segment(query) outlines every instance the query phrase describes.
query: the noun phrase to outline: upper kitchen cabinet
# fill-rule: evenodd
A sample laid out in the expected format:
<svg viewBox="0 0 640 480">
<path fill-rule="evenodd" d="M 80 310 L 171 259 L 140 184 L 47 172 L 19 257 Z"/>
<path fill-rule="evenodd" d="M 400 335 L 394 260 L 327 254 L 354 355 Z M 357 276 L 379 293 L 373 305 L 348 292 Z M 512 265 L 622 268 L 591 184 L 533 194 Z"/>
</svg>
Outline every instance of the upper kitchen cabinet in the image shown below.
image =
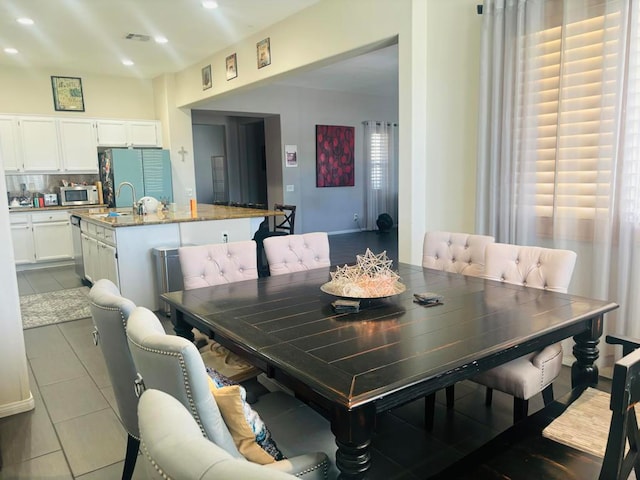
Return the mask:
<svg viewBox="0 0 640 480">
<path fill-rule="evenodd" d="M 162 145 L 160 122 L 156 121 L 137 121 L 115 120 L 97 120 L 96 125 L 99 146 L 123 147 L 161 147 Z"/>
<path fill-rule="evenodd" d="M 2 158 L 5 171 L 18 171 L 22 169 L 22 160 L 20 148 L 20 143 L 18 135 L 18 121 L 17 117 L 9 116 L 0 116 L 0 158 Z"/>
<path fill-rule="evenodd" d="M 51 117 L 21 117 L 18 119 L 22 153 L 22 162 L 24 171 L 43 171 L 58 172 L 62 170 L 62 167 L 58 142 L 57 126 L 56 119 Z"/>
<path fill-rule="evenodd" d="M 65 170 L 68 171 L 94 173 L 98 173 L 98 165 L 96 160 L 97 144 L 96 131 L 93 120 L 73 119 L 63 119 L 59 120 L 60 145 Z"/>
</svg>

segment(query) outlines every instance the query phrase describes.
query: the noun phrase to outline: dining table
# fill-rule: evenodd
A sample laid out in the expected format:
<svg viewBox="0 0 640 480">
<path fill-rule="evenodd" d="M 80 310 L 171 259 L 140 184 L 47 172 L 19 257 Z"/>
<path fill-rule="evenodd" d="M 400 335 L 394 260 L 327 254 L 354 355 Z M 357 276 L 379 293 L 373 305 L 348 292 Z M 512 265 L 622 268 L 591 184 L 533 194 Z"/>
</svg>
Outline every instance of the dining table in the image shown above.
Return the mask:
<svg viewBox="0 0 640 480">
<path fill-rule="evenodd" d="M 380 298 L 359 298 L 358 312 L 337 312 L 331 304 L 339 298 L 322 290 L 335 266 L 190 290 L 165 293 L 161 297 L 172 307 L 172 320 L 177 334 L 191 339 L 194 326 L 251 362 L 272 378 L 294 391 L 296 395 L 314 407 L 329 420 L 337 445 L 335 460 L 341 478 L 365 478 L 372 467 L 370 447 L 377 415 L 509 361 L 570 337 L 575 341 L 571 371 L 572 387 L 598 384 L 598 343 L 603 331 L 604 314 L 619 307 L 614 302 L 532 288 L 400 263 L 395 266 L 405 291 L 392 296 Z M 414 294 L 431 293 L 442 297 L 438 303 L 426 305 L 416 303 Z"/>
</svg>

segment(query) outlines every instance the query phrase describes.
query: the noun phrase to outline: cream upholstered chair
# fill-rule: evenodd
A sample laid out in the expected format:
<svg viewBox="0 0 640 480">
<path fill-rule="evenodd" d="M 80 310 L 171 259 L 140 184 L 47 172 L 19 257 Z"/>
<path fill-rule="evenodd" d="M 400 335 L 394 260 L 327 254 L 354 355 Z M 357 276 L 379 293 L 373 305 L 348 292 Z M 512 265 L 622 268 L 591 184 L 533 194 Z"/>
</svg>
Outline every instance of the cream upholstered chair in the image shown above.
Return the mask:
<svg viewBox="0 0 640 480">
<path fill-rule="evenodd" d="M 178 252 L 185 290 L 236 282 L 244 280 L 257 279 L 256 243 L 253 240 L 205 245 L 179 247 Z M 200 349 L 205 364 L 226 376 L 236 381 L 243 381 L 258 375 L 260 371 L 237 355 L 216 342 L 210 342 Z"/>
<path fill-rule="evenodd" d="M 437 231 L 425 233 L 423 245 L 423 258 L 422 263 L 423 267 L 475 276 L 480 276 L 484 273 L 485 253 L 485 248 L 488 244 L 496 242 L 493 236 Z"/>
<path fill-rule="evenodd" d="M 140 377 L 137 382 L 139 390 L 148 388 L 160 390 L 174 397 L 186 408 L 197 423 L 206 438 L 224 450 L 233 458 L 244 460 L 235 443 L 231 433 L 211 392 L 206 368 L 194 344 L 183 337 L 167 335 L 155 314 L 144 307 L 138 307 L 131 313 L 127 327 L 127 335 L 130 350 Z M 329 468 L 338 471 L 323 452 L 335 447 L 334 438 L 325 419 L 302 402 L 282 392 L 272 392 L 261 396 L 255 407 L 272 433 L 278 448 L 289 458 L 268 464 L 260 468 L 280 470 L 306 479 L 325 479 Z M 315 439 L 314 445 L 320 446 L 315 453 L 307 453 L 300 448 L 310 447 L 309 438 Z M 284 430 L 293 431 L 289 437 L 280 433 Z M 264 410 L 258 410 L 258 406 L 264 403 Z M 161 410 L 159 417 L 161 422 L 164 414 Z"/>
<path fill-rule="evenodd" d="M 494 237 L 490 236 L 440 231 L 432 231 L 425 234 L 423 244 L 423 254 L 422 267 L 455 273 L 459 273 L 472 276 L 480 276 L 484 274 L 485 254 L 485 249 L 488 244 L 496 242 Z M 433 417 L 435 406 L 435 392 L 425 397 L 425 425 L 427 429 L 431 429 L 433 422 Z M 446 387 L 446 404 L 448 409 L 452 409 L 454 405 L 455 390 L 453 385 Z"/>
<path fill-rule="evenodd" d="M 572 251 L 546 248 L 495 243 L 487 246 L 485 254 L 485 278 L 528 287 L 566 293 L 572 276 L 576 260 L 576 253 Z M 562 345 L 558 343 L 547 347 L 540 351 L 534 352 L 477 375 L 472 380 L 487 387 L 486 404 L 491 405 L 492 390 L 496 389 L 514 396 L 514 423 L 528 415 L 528 400 L 536 394 L 542 392 L 545 405 L 553 400 L 552 382 L 556 379 L 560 372 L 562 364 Z"/>
<path fill-rule="evenodd" d="M 265 238 L 264 247 L 271 276 L 331 266 L 330 250 L 327 232 L 314 232 L 303 234 L 289 235 Z"/>
<path fill-rule="evenodd" d="M 278 480 L 295 479 L 295 476 L 273 469 L 267 468 L 235 458 L 225 450 L 203 436 L 201 429 L 189 412 L 181 403 L 170 395 L 159 390 L 149 389 L 142 394 L 138 408 L 138 413 L 141 435 L 142 453 L 146 461 L 147 478 L 162 480 L 169 478 L 185 480 Z"/>
<path fill-rule="evenodd" d="M 139 436 L 137 411 L 138 399 L 132 386 L 136 376 L 136 369 L 128 347 L 125 328 L 130 314 L 136 306 L 133 302 L 121 296 L 117 286 L 107 279 L 100 279 L 92 287 L 89 294 L 91 313 L 94 325 L 94 342 L 100 346 L 107 368 L 117 405 L 120 419 L 128 435 L 128 439 L 122 479 L 130 479 L 133 474 L 139 447 Z"/>
</svg>

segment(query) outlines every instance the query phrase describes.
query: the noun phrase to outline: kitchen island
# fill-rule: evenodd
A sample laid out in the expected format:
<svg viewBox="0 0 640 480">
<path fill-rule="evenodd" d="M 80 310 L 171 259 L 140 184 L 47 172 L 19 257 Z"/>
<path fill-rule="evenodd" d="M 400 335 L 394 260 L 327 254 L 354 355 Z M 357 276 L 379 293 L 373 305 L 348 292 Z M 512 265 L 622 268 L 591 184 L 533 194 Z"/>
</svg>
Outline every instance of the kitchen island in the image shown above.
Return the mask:
<svg viewBox="0 0 640 480">
<path fill-rule="evenodd" d="M 158 311 L 160 304 L 158 295 L 161 291 L 156 270 L 155 249 L 172 249 L 180 246 L 230 242 L 252 239 L 265 217 L 282 215 L 282 212 L 249 208 L 199 204 L 193 214 L 189 208 L 180 208 L 175 211 L 160 211 L 143 215 L 135 215 L 132 208 L 109 209 L 104 207 L 76 210 L 72 213 L 81 218 L 81 228 L 83 259 L 86 280 L 94 282 L 101 278 L 108 278 L 119 286 L 122 295 L 132 300 L 137 305 Z"/>
</svg>

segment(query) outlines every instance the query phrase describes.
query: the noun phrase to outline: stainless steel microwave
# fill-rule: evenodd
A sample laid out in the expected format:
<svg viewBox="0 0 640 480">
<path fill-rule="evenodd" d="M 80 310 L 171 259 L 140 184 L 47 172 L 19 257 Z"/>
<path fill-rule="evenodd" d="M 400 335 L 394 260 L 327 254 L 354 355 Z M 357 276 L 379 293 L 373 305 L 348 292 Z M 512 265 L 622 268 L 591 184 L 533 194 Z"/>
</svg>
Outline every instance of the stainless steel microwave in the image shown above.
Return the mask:
<svg viewBox="0 0 640 480">
<path fill-rule="evenodd" d="M 60 195 L 61 205 L 65 206 L 72 205 L 91 205 L 98 204 L 98 193 L 96 185 L 82 185 L 84 186 L 62 187 L 60 189 Z"/>
</svg>

